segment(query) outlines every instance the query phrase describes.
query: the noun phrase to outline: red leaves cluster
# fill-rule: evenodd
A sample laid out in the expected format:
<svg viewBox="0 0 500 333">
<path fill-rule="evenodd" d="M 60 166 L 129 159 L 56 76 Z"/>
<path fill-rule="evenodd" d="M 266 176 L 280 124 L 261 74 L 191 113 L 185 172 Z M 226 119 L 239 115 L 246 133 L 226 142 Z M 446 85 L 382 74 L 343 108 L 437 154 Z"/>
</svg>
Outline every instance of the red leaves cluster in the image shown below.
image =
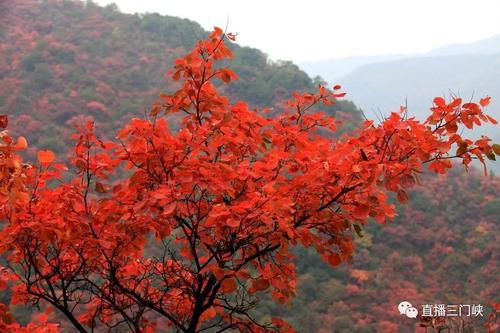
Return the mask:
<svg viewBox="0 0 500 333">
<path fill-rule="evenodd" d="M 4 242 L 0 249 L 18 267 L 15 297 L 30 301 L 42 301 L 59 310 L 81 333 L 94 326 L 133 327 L 136 332 L 154 332 L 156 325 L 150 318 L 161 317 L 182 332 L 194 332 L 215 327 L 221 331 L 235 329 L 244 332 L 268 332 L 273 325 L 285 332 L 292 330 L 279 319 L 264 325 L 251 317 L 254 293 L 269 290 L 275 299 L 286 303 L 295 294 L 296 276 L 292 256 L 289 251 L 291 245 L 313 246 L 333 266 L 350 259 L 354 250 L 353 233 L 371 217 L 381 223 L 394 216 L 394 208 L 387 200 L 387 192 L 395 192 L 401 202 L 409 201 L 405 190 L 415 184 L 424 164 L 429 163 L 429 168 L 440 173 L 451 167 L 450 158 L 459 158 L 467 166 L 473 157 L 482 160 L 496 151 L 486 138 L 473 141 L 456 134 L 459 125 L 471 126 L 494 120 L 482 112 L 487 100 L 476 104 L 436 99 L 432 114 L 426 122 L 406 118 L 402 112 L 393 114 L 379 125 L 367 120 L 356 134 L 336 140 L 318 134 L 335 130 L 334 119 L 313 110 L 320 104 L 328 105 L 344 95 L 336 85 L 332 91 L 320 86 L 317 93 L 294 94 L 286 112 L 272 119 L 265 117 L 242 102 L 231 104 L 227 97 L 219 95 L 211 81 L 217 78 L 227 83 L 237 77 L 229 69 L 216 67 L 216 61 L 233 56 L 223 40 L 228 37 L 218 28 L 207 39 L 199 42 L 190 54 L 177 60 L 171 75 L 181 82 L 181 88 L 172 94 L 163 94 L 152 110 L 151 119 L 133 119 L 118 133 L 116 142 L 103 142 L 94 133 L 93 123 L 89 123 L 78 131 L 72 163 L 78 173 L 70 179 L 49 187 L 47 183 L 59 178 L 63 166 L 53 165 L 54 157 L 50 151 L 39 151 L 40 168 L 25 175 L 11 140 L 4 139 L 2 162 L 6 183 L 2 183 L 2 219 L 8 221 L 0 233 Z M 168 114 L 184 112 L 181 129 L 174 133 L 168 129 Z M 455 143 L 461 150 L 455 154 L 449 153 Z"/>
<path fill-rule="evenodd" d="M 440 142 L 429 143 L 436 146 L 441 150 L 440 156 L 447 154 L 452 146 L 457 146 L 455 155 L 450 157 L 458 157 L 462 159 L 466 169 L 473 159 L 477 159 L 483 164 L 485 173 L 487 172 L 485 158 L 492 160 L 496 160 L 495 156 L 499 149 L 499 144 L 489 145 L 489 138 L 483 136 L 477 140 L 472 140 L 467 138 L 463 138 L 458 132 L 459 125 L 463 125 L 468 129 L 473 129 L 474 126 L 479 126 L 484 123 L 490 123 L 496 125 L 497 121 L 489 115 L 483 113 L 482 108 L 486 107 L 490 101 L 490 97 L 481 98 L 479 104 L 473 103 L 462 103 L 461 98 L 455 98 L 448 104 L 441 96 L 434 99 L 435 107 L 431 108 L 432 113 L 424 123 L 435 126 L 433 133 L 447 139 Z M 451 167 L 450 162 L 436 159 L 429 165 L 430 169 L 443 174 L 444 170 Z"/>
</svg>

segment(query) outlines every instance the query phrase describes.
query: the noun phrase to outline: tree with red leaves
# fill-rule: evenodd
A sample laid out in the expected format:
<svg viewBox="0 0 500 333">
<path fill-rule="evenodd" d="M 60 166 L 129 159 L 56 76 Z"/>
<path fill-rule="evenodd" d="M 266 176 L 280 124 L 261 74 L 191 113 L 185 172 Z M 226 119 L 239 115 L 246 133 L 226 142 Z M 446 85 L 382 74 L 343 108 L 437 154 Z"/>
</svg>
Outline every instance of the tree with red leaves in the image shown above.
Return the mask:
<svg viewBox="0 0 500 333">
<path fill-rule="evenodd" d="M 15 323 L 6 306 L 0 306 L 0 330 L 12 332 L 57 332 L 60 326 L 69 324 L 78 332 L 122 331 L 141 332 L 251 332 L 294 331 L 280 318 L 255 318 L 253 310 L 257 306 L 259 294 L 269 293 L 279 302 L 288 302 L 295 294 L 296 276 L 291 248 L 295 246 L 314 247 L 331 266 L 350 260 L 354 249 L 354 236 L 371 217 L 381 224 L 395 216 L 394 206 L 388 202 L 388 192 L 394 192 L 402 203 L 408 200 L 406 190 L 416 184 L 425 164 L 436 173 L 444 173 L 452 166 L 451 159 L 461 160 L 466 168 L 473 159 L 493 158 L 500 153 L 498 145 L 491 145 L 487 137 L 473 141 L 458 134 L 461 125 L 471 128 L 484 122 L 497 122 L 482 111 L 490 99 L 464 104 L 457 97 L 448 103 L 442 98 L 435 98 L 431 114 L 424 123 L 408 117 L 404 111 L 393 113 L 379 125 L 367 120 L 356 133 L 335 139 L 327 133 L 335 130 L 336 120 L 316 110 L 321 105 L 330 105 L 343 96 L 338 85 L 329 90 L 320 85 L 316 93 L 295 93 L 282 114 L 270 118 L 240 102 L 232 103 L 214 89 L 214 79 L 228 83 L 238 77 L 231 71 L 218 65 L 217 61 L 232 58 L 232 53 L 224 42 L 235 37 L 217 28 L 206 40 L 199 41 L 191 53 L 177 60 L 171 74 L 181 88 L 172 94 L 162 94 L 147 119 L 134 118 L 118 133 L 115 141 L 104 141 L 95 135 L 93 122 L 82 126 L 74 136 L 75 148 L 70 161 L 75 173 L 69 173 L 64 165 L 55 163 L 54 153 L 45 150 L 39 151 L 37 164 L 23 164 L 18 152 L 27 146 L 25 138 L 14 139 L 4 130 L 1 134 L 0 174 L 1 238 L 0 253 L 7 258 L 7 266 L 0 269 L 0 288 L 11 288 L 11 304 L 26 303 L 43 306 L 45 312 L 25 328 Z M 168 122 L 174 112 L 183 115 L 180 129 L 172 132 Z M 0 121 L 2 128 L 8 127 L 4 116 Z M 49 314 L 54 310 L 59 316 L 52 320 Z M 58 326 L 53 320 L 68 319 Z"/>
</svg>

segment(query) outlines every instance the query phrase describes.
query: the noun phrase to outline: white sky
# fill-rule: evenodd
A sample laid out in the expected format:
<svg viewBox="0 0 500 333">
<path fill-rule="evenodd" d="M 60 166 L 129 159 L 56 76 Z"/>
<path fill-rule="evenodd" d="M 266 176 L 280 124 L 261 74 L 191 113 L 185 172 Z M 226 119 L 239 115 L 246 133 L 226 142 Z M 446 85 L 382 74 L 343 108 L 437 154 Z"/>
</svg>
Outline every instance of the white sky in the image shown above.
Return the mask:
<svg viewBox="0 0 500 333">
<path fill-rule="evenodd" d="M 404 54 L 422 53 L 443 45 L 458 42 L 470 42 L 488 37 L 500 33 L 500 0 L 323 0 L 246 0 L 93 0 L 100 4 L 116 3 L 121 11 L 130 13 L 157 12 L 161 14 L 188 18 L 197 22 L 210 31 L 214 25 L 224 28 L 229 17 L 229 31 L 238 33 L 237 41 L 243 45 L 259 48 L 273 59 L 291 60 L 298 62 L 359 55 Z"/>
</svg>

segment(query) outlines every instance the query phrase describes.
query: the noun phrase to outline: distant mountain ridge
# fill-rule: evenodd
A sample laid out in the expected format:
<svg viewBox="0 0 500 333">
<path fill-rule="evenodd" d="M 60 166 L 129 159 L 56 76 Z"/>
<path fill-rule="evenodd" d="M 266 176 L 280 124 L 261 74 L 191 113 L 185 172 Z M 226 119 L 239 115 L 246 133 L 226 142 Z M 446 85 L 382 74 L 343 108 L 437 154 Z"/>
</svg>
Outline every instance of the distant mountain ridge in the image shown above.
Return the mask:
<svg viewBox="0 0 500 333">
<path fill-rule="evenodd" d="M 381 63 L 367 64 L 356 69 L 351 73 L 343 78 L 343 84 L 350 97 L 358 103 L 366 113 L 371 114 L 373 110 L 380 110 L 385 113 L 393 111 L 406 102 L 410 113 L 420 118 L 426 117 L 428 110 L 432 105 L 432 98 L 438 95 L 445 96 L 456 95 L 465 99 L 476 98 L 488 95 L 493 96 L 492 107 L 495 111 L 500 104 L 500 100 L 496 102 L 496 96 L 500 97 L 500 87 L 497 83 L 500 73 L 500 55 L 476 54 L 468 55 L 431 56 L 407 58 Z"/>
<path fill-rule="evenodd" d="M 500 34 L 486 39 L 466 44 L 452 44 L 438 48 L 424 55 L 400 57 L 396 59 L 388 57 L 378 57 L 376 62 L 363 64 L 353 69 L 341 79 L 334 81 L 341 83 L 346 92 L 348 97 L 363 109 L 368 118 L 374 118 L 381 115 L 387 115 L 392 111 L 398 110 L 401 105 L 407 105 L 409 113 L 420 119 L 425 118 L 429 113 L 433 98 L 438 95 L 448 97 L 452 95 L 459 96 L 466 100 L 471 99 L 478 99 L 487 95 L 492 96 L 492 102 L 488 109 L 490 115 L 500 121 Z M 486 126 L 481 128 L 481 133 L 487 135 L 496 142 L 500 142 L 500 131 L 497 126 Z M 334 63 L 323 62 L 323 72 L 328 74 L 330 70 L 344 62 Z M 500 163 L 491 163 L 493 170 L 500 171 Z M 322 71 L 321 67 L 317 67 L 315 71 Z M 375 60 L 366 56 L 365 60 Z M 310 76 L 315 73 L 309 72 Z"/>
<path fill-rule="evenodd" d="M 487 38 L 468 43 L 455 43 L 444 45 L 422 54 L 392 54 L 364 56 L 354 56 L 338 58 L 332 58 L 315 61 L 302 62 L 298 65 L 312 77 L 320 76 L 329 83 L 334 84 L 340 82 L 345 76 L 349 75 L 357 69 L 365 65 L 392 61 L 411 58 L 416 58 L 432 56 L 444 56 L 474 54 L 493 54 L 500 53 L 500 34 Z"/>
<path fill-rule="evenodd" d="M 442 46 L 431 51 L 426 55 L 447 55 L 470 54 L 493 54 L 500 53 L 500 34 L 497 34 L 488 38 L 482 39 L 474 42 L 468 43 L 456 43 Z"/>
<path fill-rule="evenodd" d="M 311 76 L 314 77 L 319 76 L 321 77 L 331 84 L 336 84 L 345 76 L 349 74 L 357 68 L 370 63 L 376 63 L 400 59 L 405 57 L 405 55 L 381 55 L 377 56 L 356 56 L 323 60 L 310 62 L 305 62 L 298 65 Z"/>
</svg>

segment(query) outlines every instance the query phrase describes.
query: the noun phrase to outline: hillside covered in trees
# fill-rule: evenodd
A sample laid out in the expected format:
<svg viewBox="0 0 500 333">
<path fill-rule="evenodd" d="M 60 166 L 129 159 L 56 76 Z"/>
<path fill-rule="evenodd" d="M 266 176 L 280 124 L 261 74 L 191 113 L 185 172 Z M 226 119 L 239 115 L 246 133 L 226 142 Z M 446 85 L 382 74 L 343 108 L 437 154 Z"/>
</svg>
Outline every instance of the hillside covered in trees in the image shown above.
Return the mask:
<svg viewBox="0 0 500 333">
<path fill-rule="evenodd" d="M 425 332 L 425 326 L 435 328 L 464 326 L 467 332 L 486 331 L 485 323 L 499 301 L 498 273 L 500 194 L 500 180 L 493 175 L 486 177 L 476 171 L 466 174 L 460 169 L 447 176 L 422 175 L 428 186 L 415 189 L 407 206 L 398 206 L 398 218 L 385 225 L 370 222 L 364 230 L 357 230 L 356 253 L 351 263 L 333 269 L 325 264 L 318 255 L 300 248 L 295 249 L 300 276 L 297 296 L 288 306 L 265 300 L 265 308 L 259 309 L 259 316 L 266 317 L 270 314 L 280 314 L 300 332 Z M 64 154 L 66 149 L 65 140 L 73 130 L 73 123 L 82 123 L 85 117 L 93 116 L 101 134 L 112 133 L 132 116 L 148 113 L 148 108 L 161 92 L 174 90 L 176 86 L 165 75 L 175 58 L 190 49 L 196 40 L 208 34 L 194 22 L 155 14 L 133 15 L 121 14 L 114 5 L 102 8 L 90 2 L 17 0 L 0 4 L 0 114 L 8 114 L 15 133 L 26 135 L 31 147 L 48 148 Z M 291 62 L 270 62 L 262 51 L 231 44 L 236 59 L 229 65 L 241 79 L 231 85 L 220 88 L 233 98 L 247 100 L 255 107 L 269 106 L 279 112 L 281 103 L 295 90 L 314 90 L 316 83 Z M 398 315 L 397 304 L 404 299 L 416 304 L 483 304 L 485 316 L 434 323 L 422 322 Z M 344 123 L 343 131 L 354 129 L 362 117 L 351 102 L 338 102 L 328 110 Z M 27 318 L 34 310 L 13 306 L 14 312 L 20 317 Z M 0 302 L 8 298 L 0 294 Z"/>
<path fill-rule="evenodd" d="M 15 132 L 22 128 L 31 146 L 50 148 L 58 152 L 65 152 L 64 141 L 74 129 L 72 124 L 82 122 L 82 117 L 92 116 L 97 122 L 100 134 L 111 133 L 110 129 L 117 128 L 133 115 L 144 115 L 153 101 L 157 99 L 160 92 L 172 90 L 175 85 L 165 74 L 171 67 L 175 58 L 189 50 L 196 41 L 207 34 L 197 23 L 188 20 L 154 14 L 128 15 L 120 13 L 115 6 L 100 7 L 92 2 L 68 1 L 57 1 L 16 0 L 0 3 L 0 113 L 13 115 L 11 125 Z M 230 66 L 240 78 L 226 93 L 236 99 L 247 100 L 256 107 L 271 107 L 279 110 L 281 102 L 289 98 L 292 91 L 315 90 L 317 85 L 292 62 L 270 62 L 264 53 L 258 50 L 233 44 L 234 60 Z M 338 117 L 346 120 L 348 129 L 361 118 L 352 103 L 340 102 L 329 111 L 345 110 Z"/>
<path fill-rule="evenodd" d="M 486 332 L 484 325 L 496 305 L 498 312 L 498 299 L 500 292 L 498 281 L 498 256 L 500 252 L 500 231 L 498 222 L 500 211 L 500 178 L 492 176 L 486 178 L 475 170 L 468 174 L 459 169 L 446 176 L 423 175 L 422 182 L 427 185 L 418 187 L 408 195 L 412 198 L 406 206 L 398 204 L 398 215 L 393 222 L 384 225 L 370 223 L 357 241 L 358 250 L 351 264 L 336 270 L 324 265 L 319 257 L 311 252 L 299 252 L 301 274 L 298 295 L 290 307 L 269 306 L 286 317 L 302 332 L 425 332 L 425 327 L 420 327 L 420 323 L 399 314 L 395 307 L 403 300 L 408 300 L 413 304 L 482 304 L 485 308 L 484 317 L 447 318 L 448 322 L 439 322 L 434 326 L 427 322 L 427 332 L 434 332 L 433 328 L 450 328 L 450 332 Z M 463 325 L 464 331 L 458 330 Z"/>
</svg>

